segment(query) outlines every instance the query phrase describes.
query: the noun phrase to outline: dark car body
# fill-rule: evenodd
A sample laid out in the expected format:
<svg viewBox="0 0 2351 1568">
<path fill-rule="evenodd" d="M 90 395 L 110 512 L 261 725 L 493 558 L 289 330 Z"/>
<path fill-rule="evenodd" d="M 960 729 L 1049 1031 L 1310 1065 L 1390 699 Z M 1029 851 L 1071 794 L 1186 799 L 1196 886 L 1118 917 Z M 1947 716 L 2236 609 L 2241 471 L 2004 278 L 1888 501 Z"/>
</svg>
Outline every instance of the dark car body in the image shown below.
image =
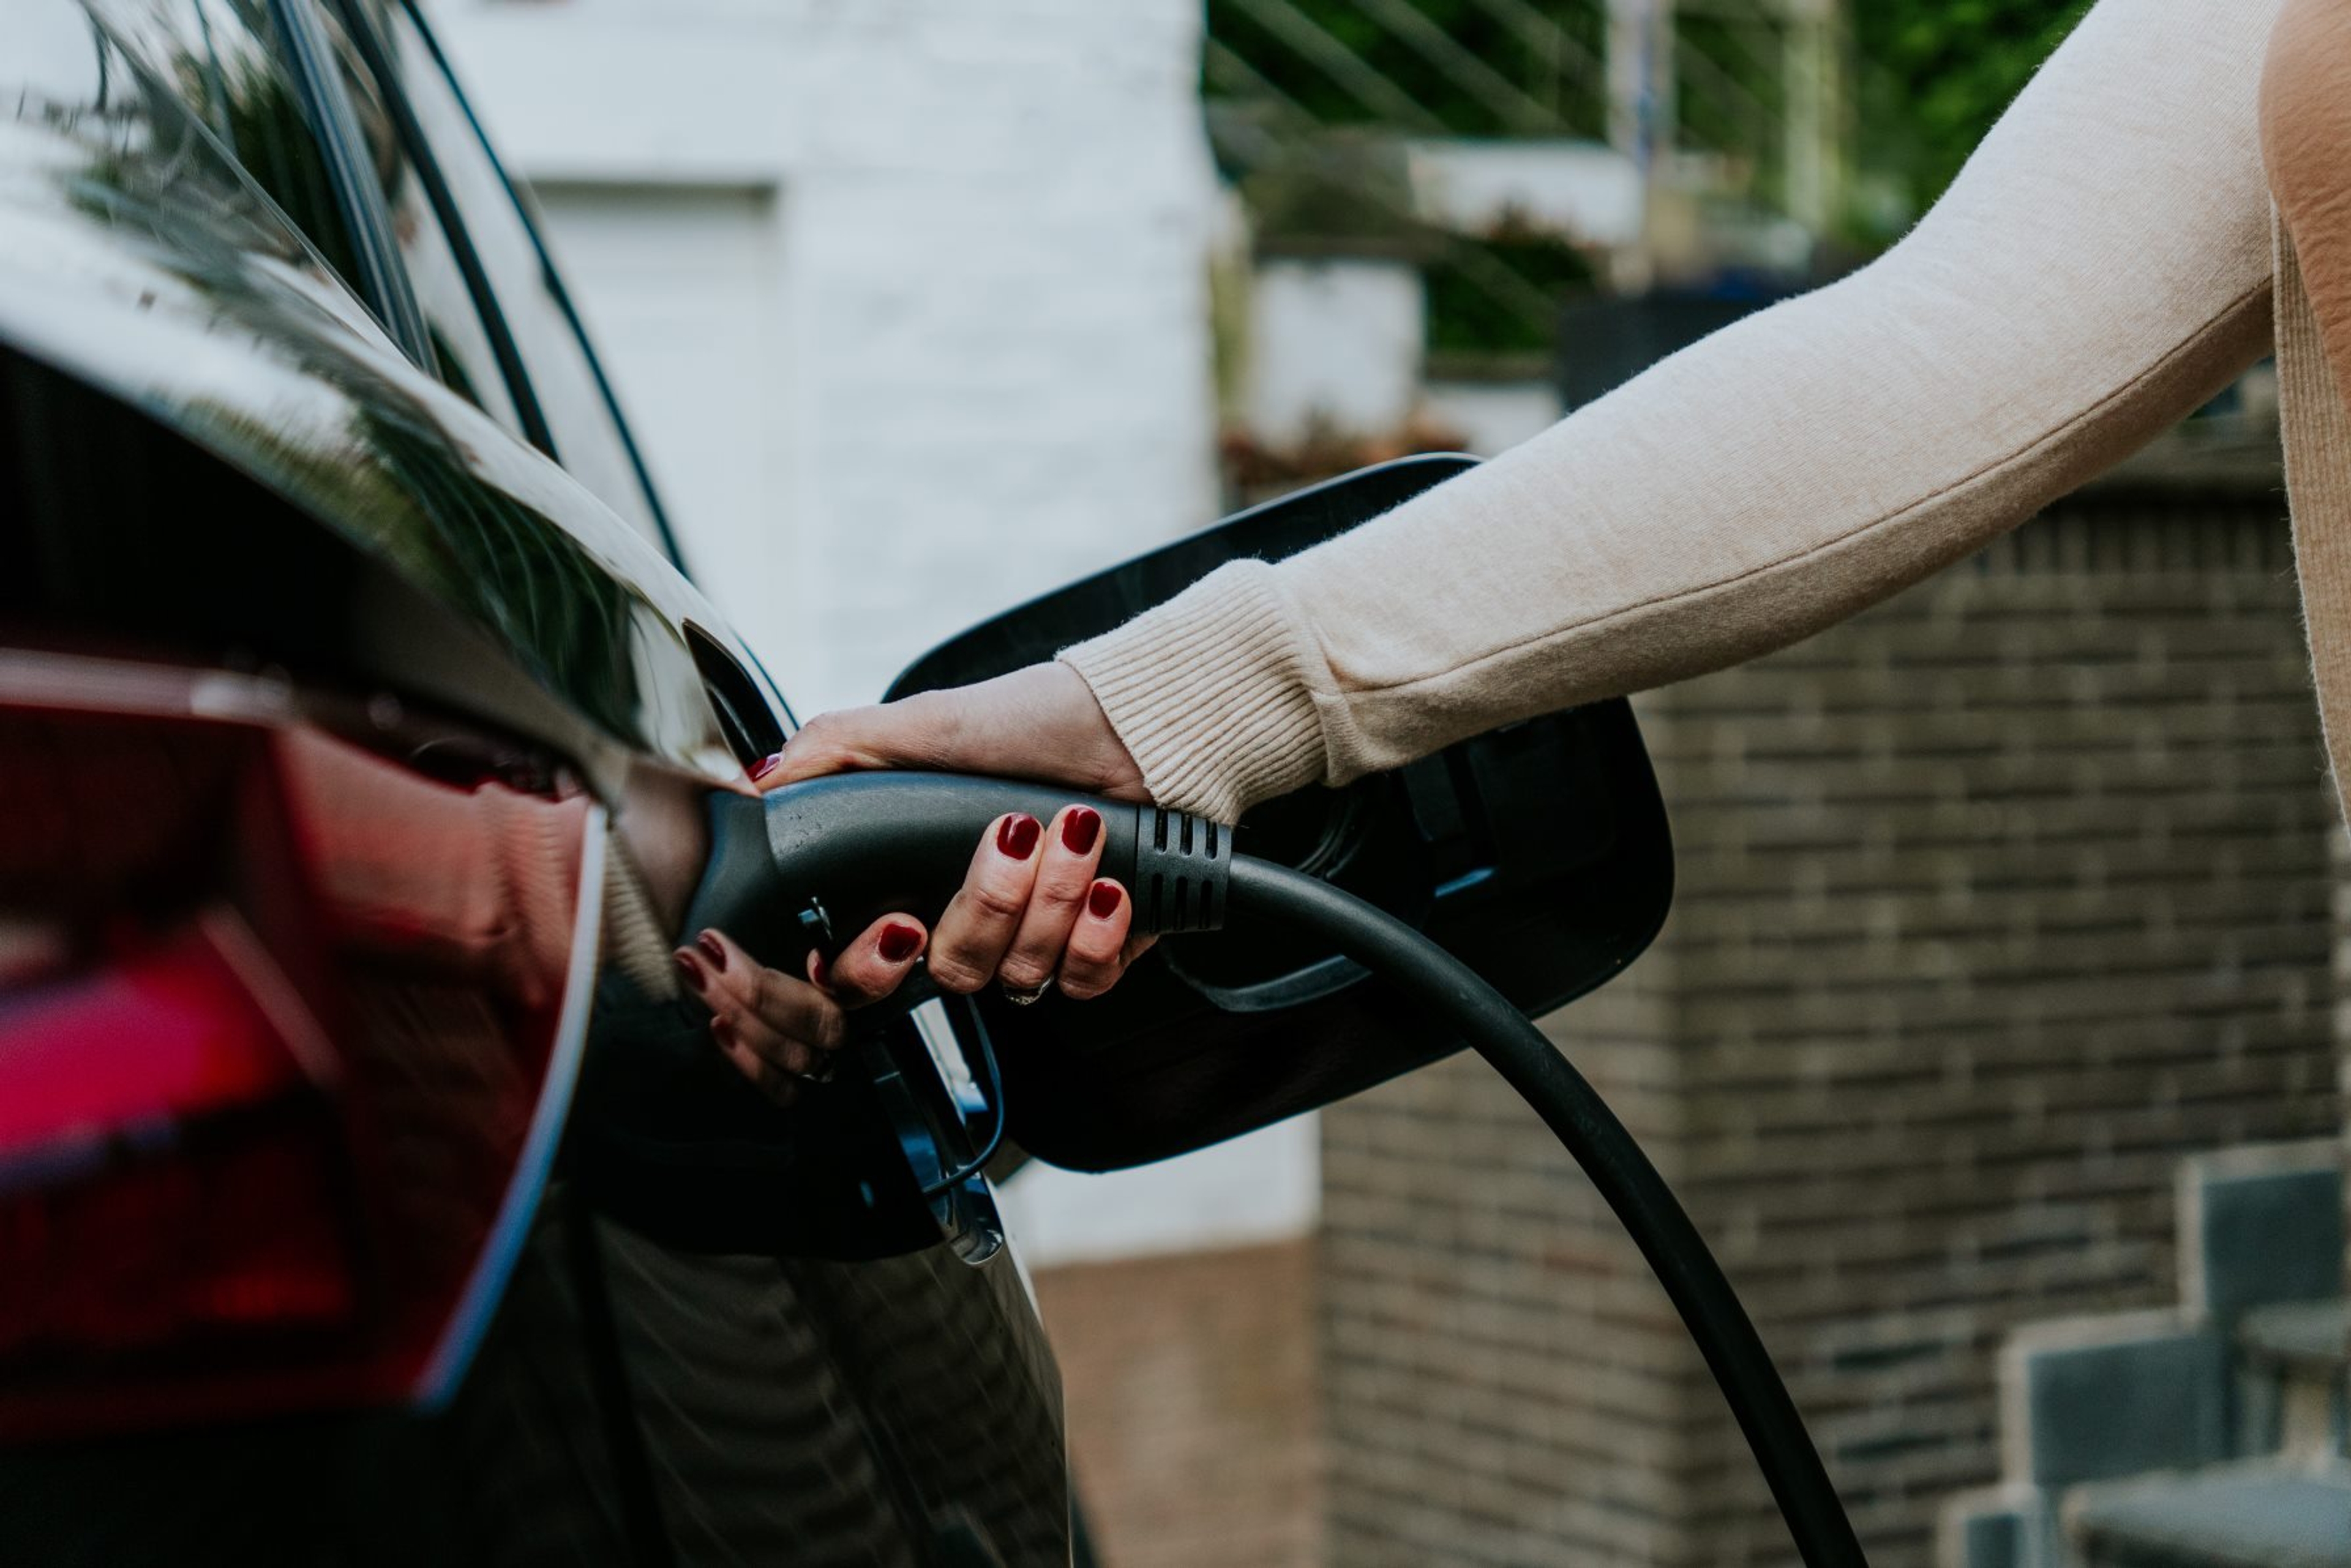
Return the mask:
<svg viewBox="0 0 2351 1568">
<path fill-rule="evenodd" d="M 671 562 L 659 513 L 553 277 L 418 17 L 399 5 L 26 0 L 0 34 L 0 1559 L 13 1563 L 621 1562 L 1065 1563 L 1071 1554 L 1058 1382 L 1014 1260 L 942 1237 L 866 1258 L 688 1252 L 593 1211 L 557 1160 L 580 1061 L 603 1051 L 664 1051 L 696 1086 L 762 1115 L 741 1083 L 701 1079 L 709 1044 L 663 980 L 672 923 L 697 869 L 700 797 L 736 789 L 792 723 L 758 666 Z"/>
<path fill-rule="evenodd" d="M 988 1184 L 1021 1151 L 1084 1170 L 1144 1164 L 1294 1114 L 1458 1049 L 1458 1039 L 1344 960 L 1279 928 L 1170 941 L 1101 1002 L 930 1004 L 870 1032 L 840 1078 L 777 1105 L 726 1065 L 668 956 L 713 854 L 715 813 L 795 722 L 756 659 L 692 584 L 568 300 L 413 0 L 15 0 L 0 11 L 0 1563 L 1064 1564 L 1074 1548 L 1059 1380 Z M 1309 869 L 1412 918 L 1531 1011 L 1554 1008 L 1622 969 L 1656 931 L 1672 885 L 1664 818 L 1629 710 L 1619 702 L 1530 721 L 1390 775 L 1251 813 L 1234 842 Z M 1437 458 L 1390 466 L 1276 504 L 998 618 L 925 657 L 900 690 L 1010 669 L 1167 597 L 1227 559 L 1305 549 L 1459 469 Z"/>
</svg>

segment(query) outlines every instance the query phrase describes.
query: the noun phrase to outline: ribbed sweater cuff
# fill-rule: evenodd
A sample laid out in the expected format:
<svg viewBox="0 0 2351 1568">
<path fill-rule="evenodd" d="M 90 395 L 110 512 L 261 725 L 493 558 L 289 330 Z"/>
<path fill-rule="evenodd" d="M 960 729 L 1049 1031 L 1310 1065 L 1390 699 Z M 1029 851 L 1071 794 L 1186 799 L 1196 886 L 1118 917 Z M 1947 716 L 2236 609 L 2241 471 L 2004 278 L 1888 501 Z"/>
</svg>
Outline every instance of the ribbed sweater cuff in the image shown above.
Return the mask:
<svg viewBox="0 0 2351 1568">
<path fill-rule="evenodd" d="M 1142 772 L 1154 799 L 1162 805 L 1232 822 L 1248 806 L 1314 782 L 1326 775 L 1325 746 L 1308 677 L 1312 663 L 1309 641 L 1293 619 L 1273 568 L 1259 560 L 1230 562 L 1174 599 L 1109 632 L 1061 652 L 1061 658 L 1084 678 Z"/>
</svg>

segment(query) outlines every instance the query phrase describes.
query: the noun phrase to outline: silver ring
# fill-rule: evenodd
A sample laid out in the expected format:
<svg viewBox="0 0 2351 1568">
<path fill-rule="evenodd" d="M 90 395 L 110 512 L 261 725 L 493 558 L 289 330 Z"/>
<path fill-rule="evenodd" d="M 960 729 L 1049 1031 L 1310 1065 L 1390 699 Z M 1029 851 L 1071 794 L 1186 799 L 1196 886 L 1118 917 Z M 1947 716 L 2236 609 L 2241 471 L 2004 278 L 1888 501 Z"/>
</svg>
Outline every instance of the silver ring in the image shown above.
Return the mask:
<svg viewBox="0 0 2351 1568">
<path fill-rule="evenodd" d="M 1034 987 L 1023 989 L 1012 988 L 999 980 L 999 987 L 1005 998 L 1013 1005 L 1025 1007 L 1034 1004 L 1051 989 L 1054 983 L 1053 977 L 1050 976 Z"/>
<path fill-rule="evenodd" d="M 785 1076 L 796 1082 L 815 1084 L 822 1084 L 831 1082 L 837 1074 L 840 1064 L 838 1055 L 825 1055 L 814 1071 L 803 1072 L 779 1068 Z"/>
</svg>

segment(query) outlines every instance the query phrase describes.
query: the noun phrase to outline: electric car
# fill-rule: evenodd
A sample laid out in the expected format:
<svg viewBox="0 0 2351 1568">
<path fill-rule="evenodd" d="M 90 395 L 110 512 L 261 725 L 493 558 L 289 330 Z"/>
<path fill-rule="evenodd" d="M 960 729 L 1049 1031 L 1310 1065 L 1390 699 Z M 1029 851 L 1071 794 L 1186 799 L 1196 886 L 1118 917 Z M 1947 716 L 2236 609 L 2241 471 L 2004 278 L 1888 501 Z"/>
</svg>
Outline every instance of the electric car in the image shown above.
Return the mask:
<svg viewBox="0 0 2351 1568">
<path fill-rule="evenodd" d="M 713 801 L 738 799 L 794 723 L 768 674 L 695 589 L 549 257 L 418 12 L 403 0 L 12 0 L 0 16 L 0 1552 L 11 1563 L 1068 1563 L 1074 1548 L 1057 1373 L 994 1208 L 993 1182 L 1028 1157 L 1089 1170 L 1143 1165 L 1291 1115 L 1455 1050 L 1459 1041 L 1347 961 L 1281 928 L 1173 940 L 1100 1003 L 929 999 L 873 1024 L 837 1078 L 778 1105 L 725 1066 L 667 957 L 714 855 Z M 1519 727 L 1397 774 L 1254 813 L 1242 841 L 1407 916 L 1533 1011 L 1601 983 L 1654 934 L 1671 888 L 1664 821 L 1629 712 L 1614 703 Z M 1239 554 L 1280 556 L 1382 511 L 1467 460 L 1395 464 L 1261 509 L 979 626 L 916 664 L 896 690 L 981 678 L 1113 623 Z M 831 939 L 823 908 L 776 912 L 801 950 Z"/>
</svg>

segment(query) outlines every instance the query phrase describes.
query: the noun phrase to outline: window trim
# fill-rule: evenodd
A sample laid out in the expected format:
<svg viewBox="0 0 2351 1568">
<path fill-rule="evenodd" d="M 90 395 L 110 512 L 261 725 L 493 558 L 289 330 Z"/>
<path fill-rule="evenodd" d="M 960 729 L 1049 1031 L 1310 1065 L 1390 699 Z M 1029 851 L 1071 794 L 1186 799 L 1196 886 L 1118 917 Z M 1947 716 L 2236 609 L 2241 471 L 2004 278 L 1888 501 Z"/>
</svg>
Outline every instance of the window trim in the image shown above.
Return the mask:
<svg viewBox="0 0 2351 1568">
<path fill-rule="evenodd" d="M 392 238 L 391 222 L 367 158 L 365 140 L 309 0 L 268 0 L 268 11 L 288 47 L 286 67 L 300 96 L 363 277 L 353 280 L 395 342 L 418 364 L 437 374 L 437 361 L 419 304 Z"/>
<path fill-rule="evenodd" d="M 505 193 L 538 261 L 544 285 L 577 343 L 644 498 L 663 552 L 674 569 L 692 580 L 666 509 L 644 460 L 638 441 L 622 413 L 609 377 L 559 272 L 536 220 L 492 143 L 417 0 L 399 0 L 400 8 L 417 34 Z M 402 83 L 387 78 L 385 90 L 402 99 L 401 114 L 411 119 Z M 444 226 L 455 235 L 464 225 L 444 220 Z M 428 149 L 417 153 L 421 165 L 431 161 Z M 503 315 L 497 316 L 500 332 L 505 330 Z M 434 180 L 440 180 L 437 163 L 433 163 Z"/>
<path fill-rule="evenodd" d="M 376 82 L 396 132 L 448 244 L 528 443 L 559 464 L 562 457 L 511 330 L 451 190 L 406 94 L 388 48 L 371 20 L 352 0 L 326 0 L 342 23 Z"/>
</svg>

